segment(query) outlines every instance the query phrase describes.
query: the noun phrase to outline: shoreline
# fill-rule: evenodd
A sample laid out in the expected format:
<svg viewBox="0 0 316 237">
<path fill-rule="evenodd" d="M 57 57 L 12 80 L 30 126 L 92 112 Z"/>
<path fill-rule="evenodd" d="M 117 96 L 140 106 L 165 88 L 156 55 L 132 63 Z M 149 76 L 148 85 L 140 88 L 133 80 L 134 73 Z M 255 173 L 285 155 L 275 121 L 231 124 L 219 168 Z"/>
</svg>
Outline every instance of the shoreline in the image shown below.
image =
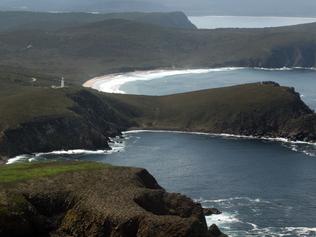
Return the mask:
<svg viewBox="0 0 316 237">
<path fill-rule="evenodd" d="M 83 83 L 82 87 L 90 88 L 102 92 L 109 93 L 124 94 L 128 94 L 120 89 L 123 85 L 130 82 L 139 81 L 148 81 L 162 78 L 171 76 L 191 74 L 206 74 L 212 72 L 220 72 L 242 70 L 246 70 L 279 71 L 305 70 L 316 71 L 315 67 L 306 68 L 308 67 L 293 67 L 271 68 L 249 67 L 220 67 L 218 68 L 211 68 L 189 69 L 165 69 L 143 70 L 138 70 L 126 72 L 107 74 L 100 76 L 92 78 Z"/>
<path fill-rule="evenodd" d="M 278 137 L 272 138 L 274 137 L 263 137 L 253 136 L 241 135 L 222 133 L 217 133 L 195 132 L 191 131 L 169 130 L 160 130 L 162 129 L 157 130 L 151 129 L 145 130 L 147 129 L 135 129 L 133 130 L 122 131 L 122 135 L 128 134 L 147 133 L 162 133 L 185 134 L 198 135 L 205 136 L 209 136 L 217 138 L 234 138 L 250 140 L 268 141 L 275 142 L 291 144 L 298 144 L 316 146 L 316 142 L 294 141 L 290 140 L 286 138 Z M 65 151 L 67 150 L 54 151 L 42 153 L 22 154 L 15 157 L 10 158 L 2 164 L 9 165 L 27 159 L 28 162 L 32 162 L 36 157 L 43 155 L 64 155 L 87 154 L 110 154 L 124 150 L 125 144 L 118 142 L 113 142 L 113 146 L 111 146 L 112 150 L 87 150 L 79 149 L 71 150 Z M 308 156 L 314 156 L 310 154 L 302 152 Z M 294 152 L 301 152 L 296 150 L 290 149 Z"/>
<path fill-rule="evenodd" d="M 147 133 L 145 132 L 152 133 L 168 133 L 187 134 L 200 135 L 227 138 L 236 138 L 254 140 L 261 140 L 279 142 L 287 143 L 292 144 L 298 144 L 311 145 L 316 146 L 316 142 L 298 141 L 294 141 L 286 138 L 280 137 L 263 137 L 247 135 L 241 135 L 222 133 L 212 133 L 200 132 L 171 130 L 166 130 L 156 129 L 158 130 L 151 129 L 145 130 L 147 129 L 138 129 L 140 130 L 134 129 L 136 130 L 131 130 L 123 132 L 122 133 L 123 135 L 126 134 Z"/>
</svg>

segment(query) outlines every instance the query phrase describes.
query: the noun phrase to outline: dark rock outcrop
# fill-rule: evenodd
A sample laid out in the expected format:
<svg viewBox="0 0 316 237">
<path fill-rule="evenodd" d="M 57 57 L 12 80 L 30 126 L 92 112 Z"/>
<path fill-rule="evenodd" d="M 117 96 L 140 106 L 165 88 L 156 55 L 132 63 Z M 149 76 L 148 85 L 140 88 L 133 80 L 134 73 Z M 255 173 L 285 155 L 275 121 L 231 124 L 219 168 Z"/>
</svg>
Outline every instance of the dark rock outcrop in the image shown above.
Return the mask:
<svg viewBox="0 0 316 237">
<path fill-rule="evenodd" d="M 60 174 L 56 176 L 7 185 L 0 185 L 0 236 L 6 237 L 29 236 L 96 236 L 127 237 L 131 236 L 146 237 L 218 237 L 219 230 L 213 228 L 208 232 L 202 207 L 186 197 L 179 194 L 170 194 L 160 187 L 155 180 L 145 169 L 110 167 L 100 170 L 75 172 Z"/>
<path fill-rule="evenodd" d="M 203 209 L 204 215 L 208 216 L 213 215 L 218 215 L 223 213 L 216 208 L 205 208 Z"/>
<path fill-rule="evenodd" d="M 227 237 L 227 235 L 223 234 L 218 227 L 214 224 L 209 228 L 209 232 L 212 237 Z"/>
</svg>

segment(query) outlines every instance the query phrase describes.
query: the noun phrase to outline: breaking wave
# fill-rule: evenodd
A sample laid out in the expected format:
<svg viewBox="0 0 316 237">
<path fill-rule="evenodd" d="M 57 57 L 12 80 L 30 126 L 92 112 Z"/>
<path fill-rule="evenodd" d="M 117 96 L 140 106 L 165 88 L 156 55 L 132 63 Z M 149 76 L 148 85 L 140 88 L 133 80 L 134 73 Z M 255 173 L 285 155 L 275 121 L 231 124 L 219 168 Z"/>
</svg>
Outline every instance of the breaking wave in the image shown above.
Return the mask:
<svg viewBox="0 0 316 237">
<path fill-rule="evenodd" d="M 280 237 L 283 236 L 314 237 L 316 236 L 316 227 L 295 227 L 291 226 L 281 227 L 261 227 L 256 223 L 249 222 L 248 218 L 249 219 L 254 220 L 254 215 L 270 206 L 275 204 L 272 201 L 264 200 L 260 198 L 240 197 L 234 197 L 230 198 L 222 199 L 206 200 L 201 198 L 194 201 L 201 203 L 203 207 L 213 207 L 215 206 L 221 210 L 223 210 L 223 214 L 216 215 L 206 216 L 206 221 L 208 226 L 215 224 L 221 228 L 223 232 L 233 237 L 258 236 Z M 238 211 L 230 211 L 233 210 L 237 210 L 240 209 L 248 209 L 249 211 L 247 216 L 239 214 Z"/>
<path fill-rule="evenodd" d="M 65 150 L 55 151 L 44 153 L 25 154 L 14 157 L 8 160 L 6 164 L 11 164 L 19 162 L 31 162 L 41 160 L 53 160 L 57 159 L 61 157 L 65 158 L 69 157 L 73 160 L 75 155 L 79 156 L 84 155 L 95 154 L 93 155 L 104 154 L 110 154 L 124 151 L 125 147 L 125 141 L 119 137 L 115 137 L 117 138 L 111 138 L 109 144 L 109 145 L 111 149 L 109 150 L 95 150 L 97 151 L 89 150 L 78 149 L 74 150 Z"/>
</svg>

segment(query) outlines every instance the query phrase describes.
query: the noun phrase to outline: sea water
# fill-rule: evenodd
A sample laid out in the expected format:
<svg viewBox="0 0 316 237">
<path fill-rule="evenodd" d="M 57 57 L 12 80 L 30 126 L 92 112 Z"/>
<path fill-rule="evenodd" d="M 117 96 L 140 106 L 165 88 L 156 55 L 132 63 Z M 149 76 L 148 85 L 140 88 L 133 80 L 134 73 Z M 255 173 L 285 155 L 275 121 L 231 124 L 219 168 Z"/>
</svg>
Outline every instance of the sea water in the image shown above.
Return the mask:
<svg viewBox="0 0 316 237">
<path fill-rule="evenodd" d="M 188 19 L 200 29 L 205 29 L 228 28 L 255 28 L 274 27 L 287 26 L 301 24 L 316 22 L 316 18 L 298 17 L 283 17 L 263 16 L 257 17 L 259 16 L 192 16 Z"/>
<path fill-rule="evenodd" d="M 298 236 L 307 237 L 316 236 L 316 171 L 316 157 L 310 156 L 302 152 L 297 152 L 290 149 L 292 145 L 288 143 L 264 140 L 200 134 L 143 131 L 126 133 L 122 139 L 117 141 L 115 152 L 99 154 L 87 153 L 69 153 L 65 152 L 48 154 L 34 155 L 32 160 L 88 160 L 109 163 L 114 165 L 143 167 L 149 170 L 156 178 L 159 183 L 170 192 L 180 192 L 194 199 L 205 207 L 214 207 L 220 209 L 224 214 L 205 217 L 209 225 L 215 223 L 226 233 L 233 237 L 258 236 Z"/>
</svg>

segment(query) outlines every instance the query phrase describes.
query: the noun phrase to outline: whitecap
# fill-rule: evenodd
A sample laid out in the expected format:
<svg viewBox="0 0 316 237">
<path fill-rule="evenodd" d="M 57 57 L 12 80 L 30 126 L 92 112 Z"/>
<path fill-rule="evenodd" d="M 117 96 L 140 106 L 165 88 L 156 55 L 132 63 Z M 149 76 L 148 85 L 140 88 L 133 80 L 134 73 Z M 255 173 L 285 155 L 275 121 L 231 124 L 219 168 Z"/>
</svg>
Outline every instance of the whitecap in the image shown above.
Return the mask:
<svg viewBox="0 0 316 237">
<path fill-rule="evenodd" d="M 208 199 L 210 200 L 200 198 L 194 201 L 201 203 L 203 206 L 203 204 L 214 203 L 220 203 L 236 201 L 246 201 L 252 203 L 264 203 L 268 204 L 272 202 L 258 198 L 242 197 L 241 197 L 230 197 L 232 198 L 218 199 Z"/>
<path fill-rule="evenodd" d="M 210 226 L 213 224 L 215 224 L 218 226 L 225 226 L 229 224 L 237 223 L 241 223 L 241 220 L 238 219 L 236 214 L 232 213 L 221 213 L 223 214 L 207 216 L 205 217 L 206 219 L 207 225 Z"/>
<path fill-rule="evenodd" d="M 86 150 L 82 149 L 66 150 L 61 150 L 48 152 L 29 154 L 25 154 L 14 157 L 9 159 L 6 164 L 12 164 L 20 162 L 33 162 L 41 159 L 41 157 L 47 156 L 51 156 L 64 155 L 62 156 L 71 155 L 85 155 L 92 154 L 90 155 L 107 154 L 111 154 L 124 151 L 125 150 L 125 146 L 126 144 L 124 140 L 119 137 L 115 137 L 117 138 L 111 138 L 109 143 L 108 143 L 111 149 L 107 150 Z"/>
<path fill-rule="evenodd" d="M 20 155 L 9 159 L 6 164 L 11 164 L 27 160 L 29 157 L 29 155 Z"/>
<path fill-rule="evenodd" d="M 297 236 L 299 237 L 316 236 L 316 228 L 302 227 L 269 227 L 261 228 L 254 224 L 250 223 L 247 223 L 251 225 L 252 225 L 253 229 L 249 231 L 245 231 L 245 236 L 269 236 L 273 237 L 286 236 Z"/>
</svg>

